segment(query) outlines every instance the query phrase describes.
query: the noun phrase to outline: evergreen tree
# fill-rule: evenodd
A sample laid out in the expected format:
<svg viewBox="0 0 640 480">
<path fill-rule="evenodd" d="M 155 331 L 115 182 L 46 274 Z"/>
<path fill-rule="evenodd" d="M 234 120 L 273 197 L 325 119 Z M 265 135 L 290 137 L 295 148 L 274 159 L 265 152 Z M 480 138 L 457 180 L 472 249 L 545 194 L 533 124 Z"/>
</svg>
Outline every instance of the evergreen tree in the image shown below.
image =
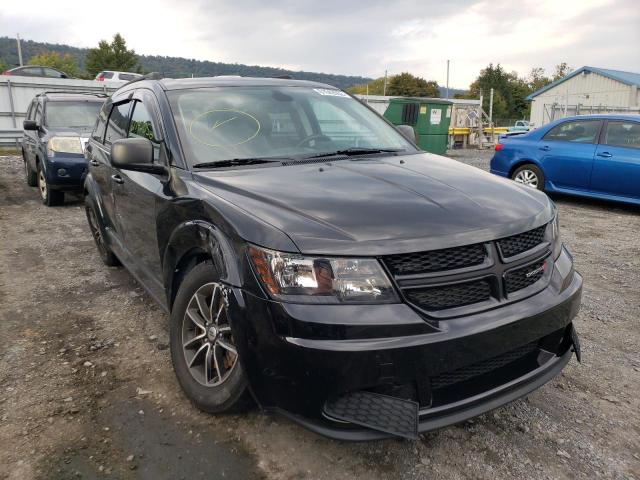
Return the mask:
<svg viewBox="0 0 640 480">
<path fill-rule="evenodd" d="M 94 76 L 101 71 L 105 70 L 124 71 L 133 71 L 137 66 L 138 62 L 138 58 L 134 50 L 127 49 L 125 40 L 118 32 L 113 36 L 113 40 L 110 44 L 105 40 L 100 41 L 97 48 L 91 49 L 88 51 L 86 59 L 86 69 L 89 74 Z"/>
</svg>

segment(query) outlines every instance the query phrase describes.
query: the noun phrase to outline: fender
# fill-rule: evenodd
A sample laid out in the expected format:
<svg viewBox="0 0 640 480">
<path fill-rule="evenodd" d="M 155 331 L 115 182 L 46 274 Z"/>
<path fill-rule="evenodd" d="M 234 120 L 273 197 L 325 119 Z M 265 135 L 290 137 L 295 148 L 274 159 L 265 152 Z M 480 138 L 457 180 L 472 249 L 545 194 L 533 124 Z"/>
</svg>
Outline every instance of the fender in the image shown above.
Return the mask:
<svg viewBox="0 0 640 480">
<path fill-rule="evenodd" d="M 228 285 L 239 287 L 241 283 L 241 277 L 238 265 L 227 260 L 237 256 L 229 239 L 216 226 L 201 220 L 190 220 L 178 225 L 171 234 L 163 256 L 163 276 L 169 308 L 172 306 L 182 275 L 180 271 L 181 267 L 186 266 L 193 261 L 198 261 L 203 258 L 211 260 L 220 274 L 220 280 Z"/>
<path fill-rule="evenodd" d="M 101 227 L 104 231 L 104 226 L 108 223 L 104 212 L 104 208 L 102 202 L 102 197 L 99 195 L 97 193 L 99 189 L 94 179 L 90 172 L 89 172 L 85 178 L 84 187 L 83 186 L 84 191 L 85 201 L 86 203 L 88 197 L 89 201 L 96 207 L 96 212 Z M 104 236 L 105 240 L 108 240 L 109 236 Z M 103 230 L 103 235 L 106 234 Z"/>
</svg>

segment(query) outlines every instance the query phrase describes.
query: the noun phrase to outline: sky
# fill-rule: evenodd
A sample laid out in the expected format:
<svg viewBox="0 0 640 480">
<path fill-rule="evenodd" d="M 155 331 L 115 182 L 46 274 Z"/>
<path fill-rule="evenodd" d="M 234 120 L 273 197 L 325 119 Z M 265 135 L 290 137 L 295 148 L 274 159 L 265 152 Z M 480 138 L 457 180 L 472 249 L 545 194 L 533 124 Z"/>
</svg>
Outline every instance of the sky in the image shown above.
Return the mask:
<svg viewBox="0 0 640 480">
<path fill-rule="evenodd" d="M 446 85 L 446 60 L 450 60 L 450 87 L 466 89 L 488 63 L 500 63 L 507 70 L 526 76 L 533 67 L 543 67 L 550 74 L 555 65 L 564 61 L 576 69 L 584 65 L 640 72 L 640 0 L 371 0 L 363 1 L 341 0 L 228 0 L 135 1 L 110 0 L 106 2 L 76 2 L 68 0 L 0 0 L 0 36 L 14 36 L 17 32 L 24 39 L 66 44 L 79 47 L 94 47 L 100 39 L 109 39 L 118 31 L 138 54 L 175 56 L 205 60 L 280 67 L 289 69 L 374 77 L 406 71 Z"/>
</svg>

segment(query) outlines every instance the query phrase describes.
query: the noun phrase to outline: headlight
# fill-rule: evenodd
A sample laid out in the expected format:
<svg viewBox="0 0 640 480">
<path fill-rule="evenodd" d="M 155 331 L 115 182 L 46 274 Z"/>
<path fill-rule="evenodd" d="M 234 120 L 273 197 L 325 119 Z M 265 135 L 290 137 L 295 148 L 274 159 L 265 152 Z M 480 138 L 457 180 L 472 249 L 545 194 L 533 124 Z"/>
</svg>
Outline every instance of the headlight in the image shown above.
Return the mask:
<svg viewBox="0 0 640 480">
<path fill-rule="evenodd" d="M 81 143 L 80 137 L 53 137 L 48 140 L 47 148 L 51 156 L 54 156 L 56 152 L 63 153 L 83 154 Z"/>
<path fill-rule="evenodd" d="M 552 231 L 553 247 L 553 251 L 554 259 L 557 259 L 561 253 L 562 249 L 562 242 L 560 233 L 559 214 L 556 209 L 556 214 L 552 223 Z"/>
<path fill-rule="evenodd" d="M 263 284 L 273 298 L 293 302 L 318 303 L 394 303 L 399 301 L 391 283 L 377 260 L 371 259 L 310 257 L 280 252 L 249 246 L 249 253 L 258 275 Z"/>
</svg>

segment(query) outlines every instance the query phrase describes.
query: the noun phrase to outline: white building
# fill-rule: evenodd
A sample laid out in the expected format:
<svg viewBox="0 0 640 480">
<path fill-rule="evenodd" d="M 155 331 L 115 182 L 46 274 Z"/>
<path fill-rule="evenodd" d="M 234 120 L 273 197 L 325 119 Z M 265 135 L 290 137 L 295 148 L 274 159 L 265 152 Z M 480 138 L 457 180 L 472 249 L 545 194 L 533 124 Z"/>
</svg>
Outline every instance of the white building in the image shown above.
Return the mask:
<svg viewBox="0 0 640 480">
<path fill-rule="evenodd" d="M 640 113 L 640 73 L 635 73 L 585 66 L 529 95 L 526 99 L 532 101 L 530 121 L 537 127 L 566 116 L 596 113 Z"/>
</svg>

